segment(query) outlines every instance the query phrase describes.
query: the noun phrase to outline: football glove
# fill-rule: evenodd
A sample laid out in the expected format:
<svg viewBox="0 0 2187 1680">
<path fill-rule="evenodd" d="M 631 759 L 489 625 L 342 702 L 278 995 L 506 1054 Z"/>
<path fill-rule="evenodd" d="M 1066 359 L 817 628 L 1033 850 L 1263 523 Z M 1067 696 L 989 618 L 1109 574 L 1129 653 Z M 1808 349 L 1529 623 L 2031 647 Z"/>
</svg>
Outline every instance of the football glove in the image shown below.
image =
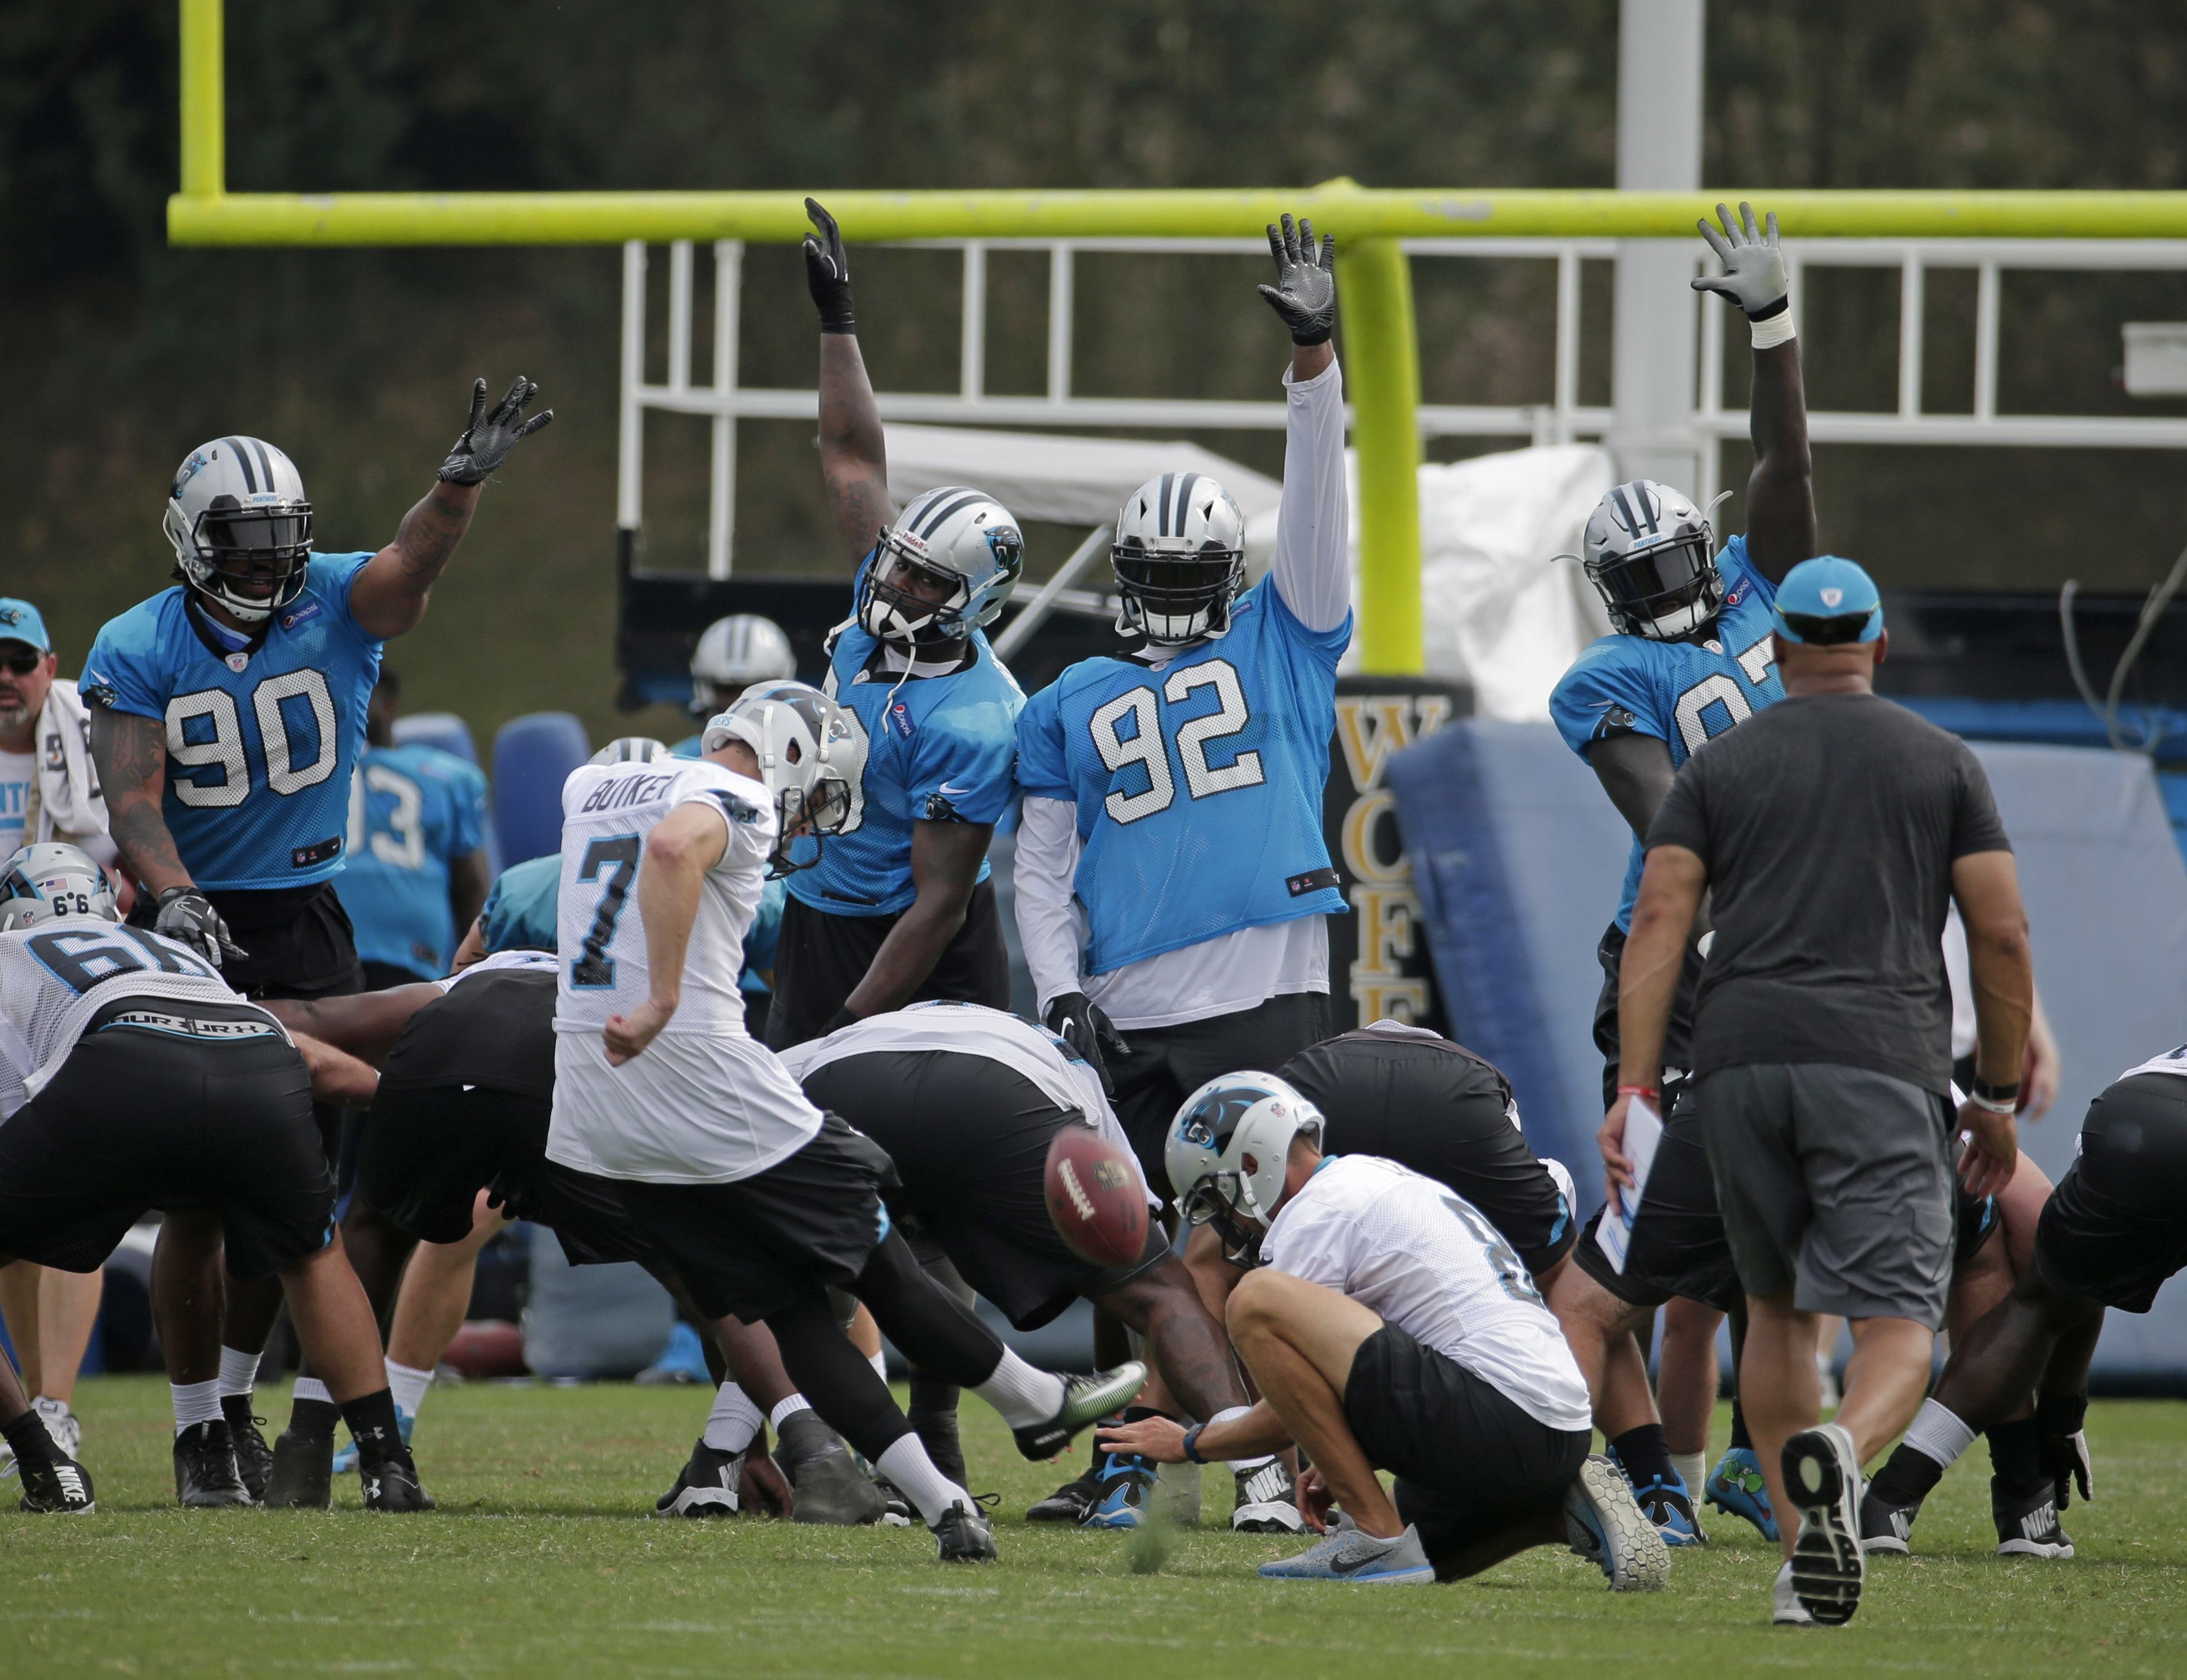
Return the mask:
<svg viewBox="0 0 2187 1680">
<path fill-rule="evenodd" d="M 224 921 L 206 896 L 194 886 L 176 885 L 167 889 L 160 896 L 154 931 L 191 948 L 217 969 L 227 960 L 245 958 L 248 953 L 234 942 Z"/>
<path fill-rule="evenodd" d="M 1114 1081 L 1107 1065 L 1106 1057 L 1127 1055 L 1129 1049 L 1104 1011 L 1079 992 L 1059 995 L 1051 1001 L 1046 1014 L 1046 1025 L 1092 1068 L 1099 1077 L 1105 1094 L 1112 1098 L 1116 1093 Z"/>
<path fill-rule="evenodd" d="M 2065 1435 L 2042 1435 L 2038 1437 L 2044 1469 L 2052 1477 L 2055 1505 L 2061 1513 L 2069 1508 L 2072 1492 L 2077 1488 L 2083 1503 L 2093 1503 L 2093 1467 L 2084 1430 Z"/>
<path fill-rule="evenodd" d="M 1287 212 L 1281 216 L 1281 229 L 1272 224 L 1266 229 L 1277 267 L 1277 284 L 1259 286 L 1258 290 L 1289 327 L 1295 344 L 1304 347 L 1328 343 L 1332 336 L 1336 311 L 1336 286 L 1334 266 L 1335 235 L 1324 235 L 1318 254 L 1310 220 L 1301 220 L 1295 230 L 1292 218 Z"/>
<path fill-rule="evenodd" d="M 440 480 L 461 485 L 478 485 L 498 469 L 518 441 L 549 424 L 554 416 L 551 408 L 526 420 L 524 412 L 537 395 L 537 385 L 520 374 L 503 399 L 486 413 L 487 386 L 484 378 L 475 379 L 468 424 L 437 475 Z"/>
<path fill-rule="evenodd" d="M 1789 284 L 1774 211 L 1766 216 L 1766 233 L 1757 228 L 1751 205 L 1741 202 L 1740 220 L 1734 221 L 1726 205 L 1718 206 L 1722 232 L 1705 218 L 1697 223 L 1700 232 L 1725 267 L 1723 275 L 1697 277 L 1690 282 L 1695 290 L 1714 291 L 1740 306 L 1751 321 L 1768 319 L 1782 312 L 1789 305 Z"/>
<path fill-rule="evenodd" d="M 818 309 L 823 334 L 855 334 L 856 329 L 846 256 L 836 219 L 814 199 L 808 197 L 805 201 L 807 214 L 818 231 L 806 235 L 802 245 L 809 291 Z"/>
</svg>

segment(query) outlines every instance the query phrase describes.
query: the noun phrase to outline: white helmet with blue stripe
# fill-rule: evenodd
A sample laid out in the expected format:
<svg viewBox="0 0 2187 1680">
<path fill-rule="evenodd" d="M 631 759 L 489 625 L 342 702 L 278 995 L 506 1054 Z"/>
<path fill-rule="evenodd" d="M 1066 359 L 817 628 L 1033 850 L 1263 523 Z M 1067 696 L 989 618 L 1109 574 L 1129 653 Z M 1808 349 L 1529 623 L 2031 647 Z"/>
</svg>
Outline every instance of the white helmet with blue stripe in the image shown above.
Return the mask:
<svg viewBox="0 0 2187 1680">
<path fill-rule="evenodd" d="M 880 538 L 861 580 L 857 617 L 865 630 L 880 639 L 916 646 L 959 642 L 999 615 L 1022 571 L 1024 538 L 1015 518 L 999 502 L 976 489 L 945 486 L 916 497 Z M 938 599 L 928 598 L 890 582 L 899 565 L 930 578 L 944 591 Z"/>
<path fill-rule="evenodd" d="M 1259 1244 L 1283 1194 L 1292 1142 L 1303 1133 L 1318 1148 L 1325 1132 L 1325 1121 L 1318 1108 L 1286 1082 L 1263 1071 L 1244 1070 L 1212 1078 L 1188 1097 L 1172 1121 L 1165 1144 L 1164 1163 L 1179 1212 L 1189 1225 L 1212 1223 L 1224 1244 L 1226 1259 L 1247 1267 L 1259 1264 Z"/>
<path fill-rule="evenodd" d="M 1150 480 L 1129 497 L 1119 513 L 1110 553 L 1122 603 L 1116 627 L 1121 634 L 1144 634 L 1151 643 L 1177 645 L 1228 633 L 1230 607 L 1245 580 L 1245 520 L 1237 503 L 1220 483 L 1206 474 L 1172 471 Z"/>
<path fill-rule="evenodd" d="M 27 928 L 64 919 L 89 917 L 117 923 L 122 919 L 115 892 L 105 874 L 88 855 L 72 845 L 42 842 L 20 848 L 0 865 L 0 932 Z"/>
<path fill-rule="evenodd" d="M 216 602 L 243 623 L 256 624 L 293 603 L 304 588 L 312 535 L 312 509 L 296 467 L 284 452 L 256 438 L 228 435 L 193 450 L 177 470 L 162 524 L 188 587 Z"/>
</svg>

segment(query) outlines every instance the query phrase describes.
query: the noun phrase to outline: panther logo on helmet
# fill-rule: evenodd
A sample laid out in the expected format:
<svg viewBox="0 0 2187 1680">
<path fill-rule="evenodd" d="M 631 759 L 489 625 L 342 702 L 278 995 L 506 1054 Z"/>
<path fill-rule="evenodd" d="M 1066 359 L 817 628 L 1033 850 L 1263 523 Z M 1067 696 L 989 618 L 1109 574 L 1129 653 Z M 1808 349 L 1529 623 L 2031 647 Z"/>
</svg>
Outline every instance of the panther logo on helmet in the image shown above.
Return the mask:
<svg viewBox="0 0 2187 1680">
<path fill-rule="evenodd" d="M 298 470 L 284 452 L 256 438 L 233 435 L 195 448 L 177 471 L 161 522 L 184 582 L 195 592 L 222 606 L 240 623 L 256 625 L 294 603 L 306 586 L 312 532 L 312 511 Z"/>
</svg>

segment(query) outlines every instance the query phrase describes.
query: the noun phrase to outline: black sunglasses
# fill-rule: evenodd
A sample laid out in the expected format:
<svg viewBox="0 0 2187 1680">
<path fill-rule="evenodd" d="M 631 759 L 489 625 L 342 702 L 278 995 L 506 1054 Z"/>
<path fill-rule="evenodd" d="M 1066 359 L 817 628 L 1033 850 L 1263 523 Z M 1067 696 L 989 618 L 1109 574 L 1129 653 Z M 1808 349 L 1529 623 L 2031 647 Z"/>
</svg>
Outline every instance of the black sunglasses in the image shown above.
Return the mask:
<svg viewBox="0 0 2187 1680">
<path fill-rule="evenodd" d="M 29 652 L 0 655 L 0 668 L 15 676 L 28 676 L 37 671 L 42 664 L 45 656 L 42 653 Z"/>
</svg>

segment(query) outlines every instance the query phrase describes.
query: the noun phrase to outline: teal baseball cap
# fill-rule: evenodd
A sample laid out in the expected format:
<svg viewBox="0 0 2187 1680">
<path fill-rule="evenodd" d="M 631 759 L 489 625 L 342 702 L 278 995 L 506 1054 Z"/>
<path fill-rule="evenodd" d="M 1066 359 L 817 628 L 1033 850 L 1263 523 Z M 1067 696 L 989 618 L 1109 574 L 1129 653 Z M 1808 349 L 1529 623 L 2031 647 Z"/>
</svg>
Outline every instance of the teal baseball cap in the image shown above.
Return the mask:
<svg viewBox="0 0 2187 1680">
<path fill-rule="evenodd" d="M 28 602 L 14 598 L 0 598 L 0 641 L 18 641 L 25 643 L 42 652 L 50 651 L 50 642 L 41 614 Z"/>
<path fill-rule="evenodd" d="M 1773 615 L 1777 632 L 1790 642 L 1824 645 L 1869 643 L 1883 632 L 1884 616 L 1878 587 L 1864 569 L 1853 561 L 1832 554 L 1807 559 L 1791 569 L 1777 588 Z"/>
</svg>

